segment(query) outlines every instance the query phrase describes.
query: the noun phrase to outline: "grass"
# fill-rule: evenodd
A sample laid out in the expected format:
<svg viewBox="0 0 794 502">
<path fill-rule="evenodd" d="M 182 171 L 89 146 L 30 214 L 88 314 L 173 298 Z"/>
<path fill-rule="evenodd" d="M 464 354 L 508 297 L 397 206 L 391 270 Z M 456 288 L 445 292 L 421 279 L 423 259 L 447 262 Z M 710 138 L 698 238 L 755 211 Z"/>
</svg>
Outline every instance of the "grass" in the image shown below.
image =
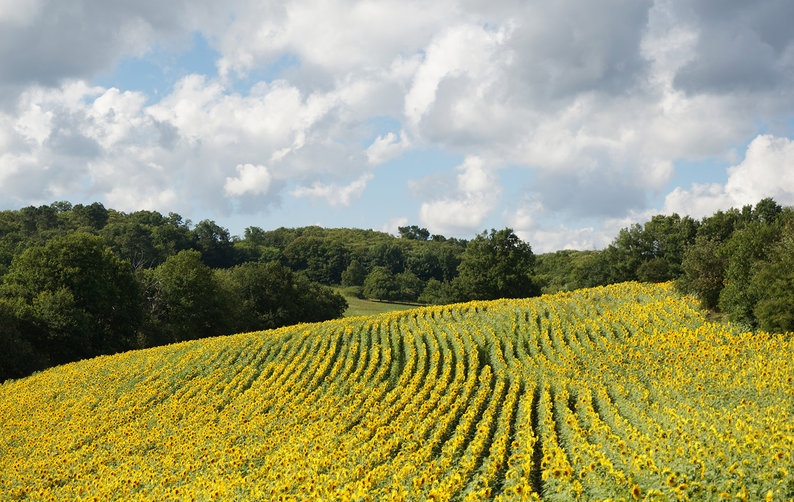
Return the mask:
<svg viewBox="0 0 794 502">
<path fill-rule="evenodd" d="M 347 301 L 349 306 L 347 310 L 343 313 L 343 317 L 350 317 L 371 315 L 389 312 L 412 309 L 422 305 L 418 304 L 404 303 L 395 303 L 377 300 L 362 299 L 352 295 L 345 294 L 344 291 L 338 290 L 338 292 L 344 296 Z"/>
</svg>

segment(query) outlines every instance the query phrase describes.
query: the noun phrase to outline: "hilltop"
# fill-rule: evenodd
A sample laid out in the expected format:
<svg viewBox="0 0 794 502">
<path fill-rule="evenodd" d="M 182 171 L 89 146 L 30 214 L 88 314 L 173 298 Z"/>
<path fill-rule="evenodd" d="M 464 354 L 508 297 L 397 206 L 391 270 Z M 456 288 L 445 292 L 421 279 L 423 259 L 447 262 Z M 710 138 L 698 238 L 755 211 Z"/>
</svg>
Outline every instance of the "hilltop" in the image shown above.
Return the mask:
<svg viewBox="0 0 794 502">
<path fill-rule="evenodd" d="M 274 330 L 197 340 L 70 363 L 0 386 L 0 499 L 68 499 L 411 500 L 518 500 L 726 498 L 784 500 L 794 498 L 794 404 L 791 336 L 746 332 L 707 321 L 692 299 L 678 296 L 670 285 L 621 284 L 527 299 L 481 301 L 285 327 Z"/>
</svg>

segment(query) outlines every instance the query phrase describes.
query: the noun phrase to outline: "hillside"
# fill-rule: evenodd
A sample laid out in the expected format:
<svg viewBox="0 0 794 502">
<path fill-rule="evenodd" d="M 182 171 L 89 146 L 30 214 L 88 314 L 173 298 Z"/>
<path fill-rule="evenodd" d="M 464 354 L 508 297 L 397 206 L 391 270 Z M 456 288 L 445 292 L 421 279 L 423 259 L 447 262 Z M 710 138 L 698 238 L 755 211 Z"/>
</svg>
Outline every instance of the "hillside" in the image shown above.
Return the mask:
<svg viewBox="0 0 794 502">
<path fill-rule="evenodd" d="M 791 363 L 794 340 L 788 335 L 741 333 L 723 325 L 707 323 L 692 301 L 675 296 L 671 285 L 622 284 L 530 299 L 467 303 L 285 327 L 277 330 L 198 340 L 76 362 L 0 385 L 0 499 L 113 499 L 400 500 L 525 499 L 564 500 L 575 498 L 788 500 L 794 497 L 794 367 Z"/>
</svg>

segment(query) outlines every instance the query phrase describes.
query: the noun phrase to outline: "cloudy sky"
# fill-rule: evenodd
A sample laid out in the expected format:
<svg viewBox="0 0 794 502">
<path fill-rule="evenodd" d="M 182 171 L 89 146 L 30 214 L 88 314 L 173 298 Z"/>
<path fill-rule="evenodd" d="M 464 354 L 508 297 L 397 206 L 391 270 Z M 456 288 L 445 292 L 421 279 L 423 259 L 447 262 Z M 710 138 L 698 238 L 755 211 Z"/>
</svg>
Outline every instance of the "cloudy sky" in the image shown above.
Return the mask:
<svg viewBox="0 0 794 502">
<path fill-rule="evenodd" d="M 784 205 L 794 204 L 794 6 L 790 0 L 560 0 L 417 1 L 269 0 L 0 0 L 0 209 L 10 209 L 62 200 L 85 203 L 99 201 L 114 209 L 176 211 L 195 222 L 209 217 L 240 236 L 245 228 L 314 225 L 395 230 L 398 225 L 417 224 L 440 234 L 469 238 L 485 228 L 511 227 L 537 251 L 602 248 L 623 227 L 660 212 L 701 216 L 771 196 Z"/>
</svg>

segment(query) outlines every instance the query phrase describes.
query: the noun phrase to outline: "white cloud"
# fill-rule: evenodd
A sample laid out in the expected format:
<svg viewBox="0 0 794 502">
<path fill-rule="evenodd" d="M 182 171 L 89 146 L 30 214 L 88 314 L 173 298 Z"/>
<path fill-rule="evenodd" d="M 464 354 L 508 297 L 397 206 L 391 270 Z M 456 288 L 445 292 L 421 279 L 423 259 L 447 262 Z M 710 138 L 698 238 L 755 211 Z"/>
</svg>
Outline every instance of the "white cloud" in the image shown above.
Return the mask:
<svg viewBox="0 0 794 502">
<path fill-rule="evenodd" d="M 331 82 L 339 75 L 375 71 L 391 64 L 397 54 L 412 54 L 422 49 L 439 29 L 460 15 L 460 7 L 453 1 L 424 2 L 391 0 L 350 2 L 346 0 L 297 0 L 289 2 L 242 2 L 233 9 L 236 15 L 231 23 L 218 29 L 216 35 L 222 56 L 218 64 L 221 74 L 244 73 L 259 66 L 274 64 L 284 54 L 290 54 L 300 60 L 300 66 L 293 71 L 305 77 Z"/>
<path fill-rule="evenodd" d="M 119 185 L 112 188 L 105 196 L 108 205 L 115 209 L 127 211 L 148 210 L 153 210 L 169 212 L 179 205 L 177 193 L 171 188 L 158 191 L 153 191 L 148 188 L 129 186 L 121 186 Z"/>
<path fill-rule="evenodd" d="M 260 211 L 275 201 L 284 186 L 298 186 L 294 194 L 338 205 L 353 204 L 379 165 L 407 152 L 435 152 L 467 159 L 461 167 L 446 173 L 453 181 L 420 201 L 419 215 L 438 232 L 480 230 L 501 204 L 502 185 L 495 171 L 505 166 L 528 169 L 526 190 L 542 207 L 521 228 L 543 233 L 548 242 L 588 242 L 589 223 L 578 229 L 572 218 L 626 218 L 643 213 L 674 176 L 674 162 L 728 157 L 734 147 L 764 130 L 771 136 L 756 138 L 726 184 L 679 187 L 667 196 L 666 208 L 707 213 L 717 206 L 756 202 L 763 194 L 790 201 L 790 153 L 794 93 L 789 77 L 794 69 L 794 37 L 788 23 L 794 8 L 784 2 L 724 5 L 678 0 L 516 2 L 304 0 L 285 2 L 247 0 L 101 3 L 92 0 L 0 2 L 0 197 L 25 203 L 60 195 L 128 202 L 152 194 L 151 205 L 174 199 L 178 211 L 193 203 L 213 212 Z M 99 72 L 110 72 L 124 58 L 189 46 L 197 31 L 217 51 L 219 75 L 173 75 L 181 68 L 162 68 L 178 82 L 159 96 L 89 84 Z M 238 76 L 269 75 L 248 89 Z M 592 243 L 599 243 L 605 223 L 593 231 Z M 375 124 L 383 117 L 390 123 L 386 134 Z M 327 180 L 354 180 L 344 186 Z"/>
<path fill-rule="evenodd" d="M 739 164 L 728 168 L 728 180 L 724 185 L 716 183 L 706 184 L 694 184 L 688 189 L 678 187 L 666 196 L 664 208 L 665 212 L 676 212 L 697 217 L 708 216 L 716 211 L 756 203 L 766 197 L 772 197 L 780 204 L 789 205 L 794 204 L 794 140 L 769 135 L 759 135 L 748 145 L 744 160 Z"/>
<path fill-rule="evenodd" d="M 591 227 L 572 229 L 562 225 L 547 227 L 530 230 L 515 230 L 517 236 L 530 244 L 534 253 L 546 253 L 564 249 L 583 250 L 602 249 L 609 241 L 604 239 Z"/>
<path fill-rule="evenodd" d="M 369 164 L 374 165 L 379 165 L 400 156 L 410 145 L 409 141 L 404 132 L 401 132 L 399 138 L 392 131 L 386 134 L 378 136 L 366 150 L 366 154 Z"/>
<path fill-rule="evenodd" d="M 382 226 L 380 230 L 383 232 L 391 234 L 396 236 L 399 235 L 399 227 L 403 226 L 407 226 L 409 221 L 407 217 L 397 217 L 391 219 Z"/>
<path fill-rule="evenodd" d="M 325 199 L 330 206 L 349 206 L 356 199 L 360 197 L 367 184 L 373 177 L 372 173 L 367 173 L 345 186 L 340 186 L 334 183 L 328 184 L 324 184 L 320 182 L 314 182 L 310 187 L 300 186 L 293 190 L 291 194 L 296 197 L 307 197 L 313 200 Z"/>
<path fill-rule="evenodd" d="M 238 196 L 246 194 L 262 195 L 267 194 L 271 184 L 271 176 L 266 166 L 262 165 L 243 164 L 238 164 L 235 168 L 239 176 L 234 177 L 227 177 L 224 186 L 224 190 L 227 195 L 234 196 Z"/>
<path fill-rule="evenodd" d="M 464 75 L 476 80 L 477 92 L 482 93 L 492 82 L 499 63 L 494 56 L 497 48 L 508 37 L 508 30 L 504 29 L 494 32 L 475 25 L 462 25 L 448 28 L 432 41 L 427 49 L 424 60 L 415 73 L 411 87 L 405 97 L 405 114 L 410 122 L 416 125 L 429 110 L 436 100 L 440 84 L 444 79 Z"/>
<path fill-rule="evenodd" d="M 421 223 L 431 229 L 434 233 L 443 234 L 457 233 L 462 230 L 471 231 L 479 231 L 485 219 L 492 211 L 498 202 L 501 190 L 494 173 L 486 167 L 482 158 L 476 156 L 466 157 L 461 165 L 456 168 L 459 172 L 456 178 L 456 188 L 455 192 L 421 204 L 419 211 L 419 218 Z"/>
</svg>

